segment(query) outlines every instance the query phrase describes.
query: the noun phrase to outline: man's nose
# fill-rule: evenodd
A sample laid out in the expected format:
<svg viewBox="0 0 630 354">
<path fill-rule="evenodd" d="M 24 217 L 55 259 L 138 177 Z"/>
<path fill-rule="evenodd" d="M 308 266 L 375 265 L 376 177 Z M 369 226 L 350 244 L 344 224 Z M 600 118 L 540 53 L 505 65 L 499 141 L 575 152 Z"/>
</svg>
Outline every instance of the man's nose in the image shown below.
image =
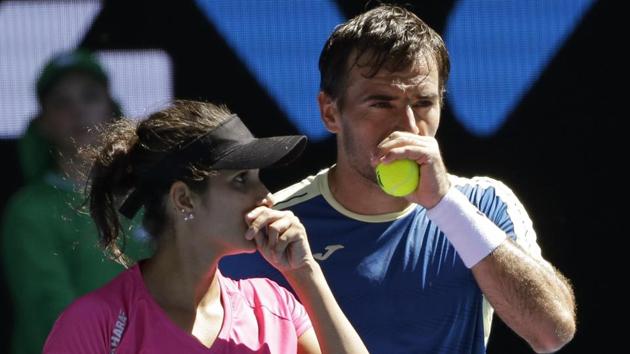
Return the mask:
<svg viewBox="0 0 630 354">
<path fill-rule="evenodd" d="M 408 132 L 415 134 L 419 134 L 420 130 L 418 126 L 418 122 L 416 118 L 416 115 L 413 109 L 410 105 L 405 105 L 402 112 L 400 114 L 397 130 L 399 131 Z"/>
</svg>

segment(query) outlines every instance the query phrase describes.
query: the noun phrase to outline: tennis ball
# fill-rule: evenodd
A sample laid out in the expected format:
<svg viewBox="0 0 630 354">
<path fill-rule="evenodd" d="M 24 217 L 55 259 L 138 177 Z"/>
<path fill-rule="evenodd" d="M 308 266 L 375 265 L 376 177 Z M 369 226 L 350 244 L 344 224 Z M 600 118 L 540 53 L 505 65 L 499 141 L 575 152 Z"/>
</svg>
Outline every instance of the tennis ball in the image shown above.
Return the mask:
<svg viewBox="0 0 630 354">
<path fill-rule="evenodd" d="M 418 164 L 410 160 L 404 159 L 402 160 L 396 160 L 387 164 L 381 163 L 376 167 L 377 180 L 380 187 L 388 194 L 397 197 L 405 196 L 415 191 L 419 183 L 420 173 Z"/>
</svg>

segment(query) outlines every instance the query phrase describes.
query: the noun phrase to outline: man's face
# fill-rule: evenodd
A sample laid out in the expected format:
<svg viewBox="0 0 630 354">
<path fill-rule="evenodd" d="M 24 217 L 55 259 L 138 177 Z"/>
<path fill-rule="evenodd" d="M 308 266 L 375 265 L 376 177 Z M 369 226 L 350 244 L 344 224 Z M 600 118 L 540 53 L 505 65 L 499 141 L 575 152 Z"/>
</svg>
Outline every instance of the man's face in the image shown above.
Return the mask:
<svg viewBox="0 0 630 354">
<path fill-rule="evenodd" d="M 338 164 L 346 164 L 365 178 L 377 183 L 374 170 L 370 164 L 370 157 L 376 153 L 376 147 L 382 140 L 395 131 L 409 132 L 425 136 L 435 136 L 440 121 L 440 94 L 438 74 L 435 64 L 419 60 L 414 66 L 397 72 L 391 72 L 382 68 L 375 76 L 367 78 L 370 68 L 355 65 L 350 71 L 343 97 L 343 107 L 337 107 L 337 118 L 339 123 L 335 132 L 338 140 Z"/>
<path fill-rule="evenodd" d="M 93 143 L 94 134 L 90 132 L 91 128 L 110 120 L 112 116 L 112 104 L 106 88 L 103 84 L 86 74 L 78 72 L 74 72 L 66 75 L 57 82 L 46 95 L 43 100 L 43 113 L 41 119 L 41 126 L 44 133 L 60 152 L 73 155 L 77 146 Z"/>
</svg>

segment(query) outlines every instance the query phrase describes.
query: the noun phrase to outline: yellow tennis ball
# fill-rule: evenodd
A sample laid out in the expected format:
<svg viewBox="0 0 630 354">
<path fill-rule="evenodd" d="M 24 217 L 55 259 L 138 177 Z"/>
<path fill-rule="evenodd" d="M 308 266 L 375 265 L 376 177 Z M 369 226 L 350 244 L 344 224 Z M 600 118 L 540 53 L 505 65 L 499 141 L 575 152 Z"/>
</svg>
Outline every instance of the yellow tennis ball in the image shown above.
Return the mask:
<svg viewBox="0 0 630 354">
<path fill-rule="evenodd" d="M 397 197 L 405 196 L 415 191 L 418 185 L 420 176 L 419 166 L 416 162 L 405 159 L 403 160 L 396 160 L 387 164 L 381 163 L 376 167 L 377 180 L 380 187 L 388 194 Z"/>
</svg>

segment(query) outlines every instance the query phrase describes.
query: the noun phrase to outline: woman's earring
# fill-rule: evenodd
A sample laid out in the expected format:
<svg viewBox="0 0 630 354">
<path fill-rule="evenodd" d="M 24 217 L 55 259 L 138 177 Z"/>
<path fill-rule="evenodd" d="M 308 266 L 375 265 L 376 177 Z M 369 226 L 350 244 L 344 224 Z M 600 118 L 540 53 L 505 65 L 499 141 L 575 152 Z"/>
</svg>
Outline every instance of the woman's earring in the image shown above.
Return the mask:
<svg viewBox="0 0 630 354">
<path fill-rule="evenodd" d="M 194 214 L 191 212 L 190 212 L 187 214 L 184 213 L 186 213 L 185 209 L 182 209 L 181 212 L 186 215 L 184 215 L 183 219 L 186 223 L 187 222 L 194 219 Z"/>
</svg>

